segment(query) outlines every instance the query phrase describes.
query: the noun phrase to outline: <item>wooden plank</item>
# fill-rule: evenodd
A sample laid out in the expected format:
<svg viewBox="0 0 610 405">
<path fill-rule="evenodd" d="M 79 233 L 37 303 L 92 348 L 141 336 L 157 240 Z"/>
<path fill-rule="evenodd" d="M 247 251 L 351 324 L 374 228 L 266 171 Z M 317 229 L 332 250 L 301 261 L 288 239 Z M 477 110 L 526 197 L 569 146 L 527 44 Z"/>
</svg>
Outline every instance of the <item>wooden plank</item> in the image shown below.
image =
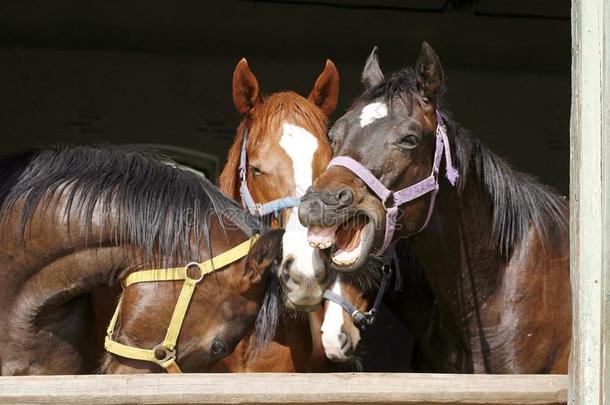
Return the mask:
<svg viewBox="0 0 610 405">
<path fill-rule="evenodd" d="M 570 199 L 571 203 L 570 236 L 571 273 L 573 302 L 573 339 L 570 370 L 571 380 L 569 398 L 572 404 L 601 404 L 607 374 L 603 372 L 603 366 L 608 366 L 606 346 L 608 341 L 607 326 L 602 327 L 607 320 L 601 309 L 607 307 L 608 291 L 607 270 L 610 263 L 610 219 L 608 215 L 610 204 L 609 160 L 610 154 L 607 114 L 608 105 L 607 68 L 604 45 L 608 35 L 608 2 L 604 0 L 575 0 L 572 4 L 572 87 Z M 602 330 L 607 334 L 603 339 Z"/>
<path fill-rule="evenodd" d="M 603 184 L 602 189 L 605 193 L 603 201 L 604 220 L 603 225 L 603 230 L 610 230 L 610 105 L 610 4 L 607 0 L 604 5 L 602 29 L 604 30 L 603 37 L 604 44 L 602 62 L 602 96 L 601 101 L 603 150 L 602 161 L 602 172 Z M 610 404 L 610 232 L 606 231 L 603 239 L 604 253 L 604 260 L 602 268 L 602 314 L 601 319 L 602 367 L 601 377 L 603 404 Z"/>
<path fill-rule="evenodd" d="M 309 374 L 190 374 L 176 375 L 160 374 L 138 375 L 48 376 L 0 377 L 0 404 L 171 404 L 328 404 L 447 404 L 451 403 L 468 404 L 547 404 L 566 403 L 568 377 L 563 375 L 478 375 L 367 373 Z"/>
</svg>

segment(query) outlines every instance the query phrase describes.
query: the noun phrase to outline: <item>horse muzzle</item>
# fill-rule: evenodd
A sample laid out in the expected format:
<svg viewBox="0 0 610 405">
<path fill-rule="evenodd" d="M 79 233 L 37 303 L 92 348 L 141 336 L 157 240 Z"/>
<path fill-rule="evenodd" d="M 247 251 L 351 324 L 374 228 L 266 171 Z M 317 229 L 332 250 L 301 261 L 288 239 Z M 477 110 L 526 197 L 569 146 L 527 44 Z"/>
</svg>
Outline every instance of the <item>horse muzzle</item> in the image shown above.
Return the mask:
<svg viewBox="0 0 610 405">
<path fill-rule="evenodd" d="M 319 191 L 314 191 L 310 188 L 307 192 L 301 199 L 298 213 L 300 222 L 307 227 L 319 227 L 330 228 L 346 220 L 349 214 L 348 211 L 354 200 L 354 195 L 351 189 L 344 187 L 333 190 Z"/>
</svg>

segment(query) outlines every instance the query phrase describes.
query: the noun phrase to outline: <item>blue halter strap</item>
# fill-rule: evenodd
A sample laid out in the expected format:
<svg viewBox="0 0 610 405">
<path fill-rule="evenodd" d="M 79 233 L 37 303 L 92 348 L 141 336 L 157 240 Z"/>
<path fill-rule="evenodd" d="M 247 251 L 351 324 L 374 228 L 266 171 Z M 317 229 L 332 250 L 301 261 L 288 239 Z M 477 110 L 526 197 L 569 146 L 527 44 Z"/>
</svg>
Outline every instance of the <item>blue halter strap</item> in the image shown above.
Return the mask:
<svg viewBox="0 0 610 405">
<path fill-rule="evenodd" d="M 260 204 L 255 202 L 247 186 L 247 155 L 246 148 L 248 136 L 248 131 L 246 127 L 243 134 L 239 169 L 239 173 L 241 182 L 240 189 L 240 194 L 242 199 L 242 203 L 249 211 L 252 215 L 264 216 L 272 213 L 277 216 L 280 211 L 287 208 L 291 208 L 299 205 L 300 199 L 295 196 L 278 199 L 270 201 L 264 204 Z"/>
</svg>

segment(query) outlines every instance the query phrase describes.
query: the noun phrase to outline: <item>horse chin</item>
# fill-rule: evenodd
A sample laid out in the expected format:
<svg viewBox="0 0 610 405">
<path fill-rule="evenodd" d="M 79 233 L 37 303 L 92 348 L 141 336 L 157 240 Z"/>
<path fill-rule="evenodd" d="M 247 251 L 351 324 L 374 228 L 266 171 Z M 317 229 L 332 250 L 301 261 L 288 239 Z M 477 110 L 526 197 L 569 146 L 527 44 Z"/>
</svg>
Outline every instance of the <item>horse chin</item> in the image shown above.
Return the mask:
<svg viewBox="0 0 610 405">
<path fill-rule="evenodd" d="M 282 292 L 282 303 L 285 308 L 292 311 L 305 312 L 313 312 L 320 309 L 322 301 L 322 295 L 321 292 L 319 298 L 315 297 L 311 297 L 308 293 L 303 294 L 298 291 L 292 291 L 280 281 Z"/>
<path fill-rule="evenodd" d="M 314 312 L 320 309 L 321 305 L 321 303 L 310 305 L 305 305 L 297 304 L 290 300 L 290 298 L 286 295 L 284 295 L 283 301 L 284 307 L 290 310 L 301 312 Z"/>
</svg>

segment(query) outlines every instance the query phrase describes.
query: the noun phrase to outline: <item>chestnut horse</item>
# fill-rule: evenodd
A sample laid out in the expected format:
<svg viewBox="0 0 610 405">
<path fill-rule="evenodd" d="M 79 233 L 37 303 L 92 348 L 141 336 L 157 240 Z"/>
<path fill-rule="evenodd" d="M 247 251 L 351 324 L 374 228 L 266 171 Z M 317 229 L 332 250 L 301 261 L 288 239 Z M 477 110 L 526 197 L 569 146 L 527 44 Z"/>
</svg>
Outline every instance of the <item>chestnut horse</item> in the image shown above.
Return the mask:
<svg viewBox="0 0 610 405">
<path fill-rule="evenodd" d="M 313 190 L 303 197 L 299 214 L 301 221 L 319 234 L 331 248 L 330 253 L 335 269 L 343 272 L 358 271 L 369 254 L 380 254 L 397 239 L 409 237 L 412 246 L 423 266 L 435 298 L 428 325 L 417 338 L 423 342 L 441 342 L 428 348 L 422 368 L 432 371 L 488 373 L 565 373 L 570 349 L 571 331 L 571 299 L 568 265 L 568 205 L 565 199 L 531 177 L 516 171 L 458 125 L 442 107 L 444 75 L 439 58 L 429 45 L 424 43 L 414 68 L 401 70 L 386 79 L 379 66 L 375 48 L 367 61 L 362 76 L 366 89 L 348 112 L 335 123 L 329 133 L 335 156 L 327 169 L 314 183 Z M 346 226 L 335 232 L 336 226 L 347 222 Z"/>
<path fill-rule="evenodd" d="M 229 354 L 256 319 L 262 302 L 272 302 L 273 289 L 268 289 L 270 269 L 280 254 L 281 231 L 266 233 L 253 247 L 248 240 L 261 230 L 258 220 L 246 213 L 199 175 L 166 165 L 167 160 L 143 152 L 84 146 L 55 148 L 25 153 L 0 162 L 0 215 L 0 255 L 3 277 L 0 293 L 1 316 L 0 356 L 3 375 L 38 374 L 72 374 L 93 372 L 98 365 L 88 361 L 93 348 L 88 339 L 92 310 L 88 295 L 95 287 L 115 284 L 140 270 L 184 266 L 190 262 L 201 262 L 241 246 L 240 253 L 207 276 L 188 265 L 183 278 L 198 278 L 175 345 L 175 363 L 185 371 L 206 371 L 225 355 Z M 162 342 L 184 281 L 136 283 L 125 288 L 116 329 L 110 339 L 140 349 L 150 349 Z M 108 357 L 103 367 L 104 372 L 159 372 L 163 370 L 157 363 L 126 359 L 113 355 Z M 272 310 L 264 308 L 256 322 L 260 327 L 274 329 L 266 317 Z"/>
<path fill-rule="evenodd" d="M 256 331 L 241 342 L 234 353 L 218 364 L 216 371 L 297 371 L 301 372 L 328 371 L 333 369 L 324 356 L 336 361 L 348 361 L 360 338 L 359 331 L 336 303 L 326 303 L 324 307 L 305 316 L 295 314 L 294 309 L 313 309 L 318 305 L 330 279 L 325 272 L 325 264 L 307 241 L 305 228 L 298 222 L 295 204 L 299 198 L 328 164 L 332 152 L 326 136 L 327 118 L 335 108 L 338 96 L 339 76 L 334 64 L 328 60 L 307 99 L 293 92 L 280 92 L 262 98 L 259 83 L 243 58 L 236 67 L 233 78 L 233 95 L 235 106 L 243 118 L 219 180 L 220 189 L 232 198 L 239 200 L 253 212 L 267 217 L 273 227 L 285 226 L 286 230 L 283 239 L 284 256 L 279 277 L 284 293 L 284 303 L 287 308 L 282 327 L 272 342 L 260 355 L 255 357 L 250 354 Z M 347 296 L 359 309 L 364 310 L 369 302 L 357 285 L 333 281 L 332 289 Z M 301 297 L 307 297 L 313 301 L 303 301 Z"/>
</svg>

